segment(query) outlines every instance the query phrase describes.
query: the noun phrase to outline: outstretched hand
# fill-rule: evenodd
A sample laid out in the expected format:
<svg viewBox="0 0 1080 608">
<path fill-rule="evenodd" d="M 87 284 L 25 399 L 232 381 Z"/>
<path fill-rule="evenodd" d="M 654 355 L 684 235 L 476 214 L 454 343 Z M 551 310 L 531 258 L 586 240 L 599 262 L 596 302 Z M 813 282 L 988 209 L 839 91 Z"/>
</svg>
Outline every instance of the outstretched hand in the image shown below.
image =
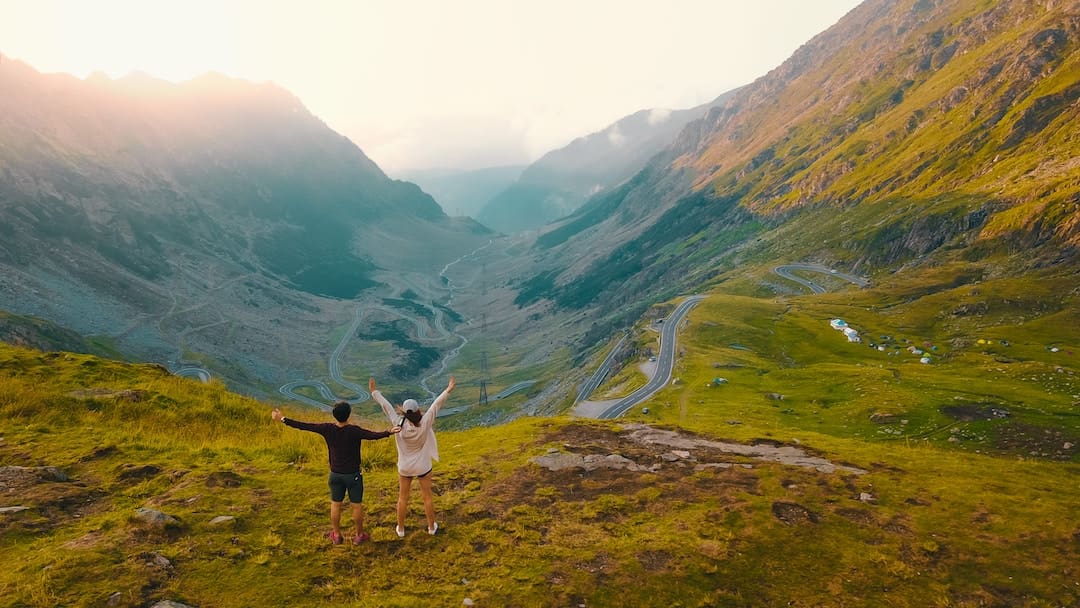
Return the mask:
<svg viewBox="0 0 1080 608">
<path fill-rule="evenodd" d="M 456 383 L 455 379 L 452 375 L 449 379 L 447 387 L 447 391 L 449 392 L 453 390 L 456 385 Z"/>
<path fill-rule="evenodd" d="M 402 429 L 401 426 L 393 426 L 388 432 L 391 434 L 396 434 L 400 433 Z"/>
<path fill-rule="evenodd" d="M 373 393 L 376 389 L 376 382 L 374 378 L 370 376 L 369 380 L 368 389 L 369 389 L 369 393 Z"/>
<path fill-rule="evenodd" d="M 274 421 L 279 422 L 284 418 L 283 414 L 279 408 L 274 408 L 271 413 L 271 416 Z"/>
</svg>

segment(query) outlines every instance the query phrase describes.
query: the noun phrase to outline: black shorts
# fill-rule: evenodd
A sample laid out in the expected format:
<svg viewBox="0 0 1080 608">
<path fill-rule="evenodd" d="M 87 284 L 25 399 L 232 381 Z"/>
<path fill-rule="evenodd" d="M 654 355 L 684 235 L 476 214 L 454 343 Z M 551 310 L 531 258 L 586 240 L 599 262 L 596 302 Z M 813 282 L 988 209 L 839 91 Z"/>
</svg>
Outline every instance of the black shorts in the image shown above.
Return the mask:
<svg viewBox="0 0 1080 608">
<path fill-rule="evenodd" d="M 331 472 L 328 479 L 331 495 L 332 502 L 342 502 L 347 492 L 351 503 L 358 504 L 362 502 L 364 490 L 362 473 L 357 473 L 347 474 Z"/>
</svg>

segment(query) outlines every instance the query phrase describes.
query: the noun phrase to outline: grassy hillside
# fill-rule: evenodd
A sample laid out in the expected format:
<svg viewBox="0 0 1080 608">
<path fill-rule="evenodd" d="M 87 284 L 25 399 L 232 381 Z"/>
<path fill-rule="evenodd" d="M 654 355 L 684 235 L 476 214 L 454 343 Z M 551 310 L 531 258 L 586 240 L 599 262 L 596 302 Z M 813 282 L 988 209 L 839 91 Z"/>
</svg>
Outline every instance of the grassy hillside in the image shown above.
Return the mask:
<svg viewBox="0 0 1080 608">
<path fill-rule="evenodd" d="M 686 386 L 669 405 L 649 413 L 660 422 L 712 429 L 737 421 L 757 429 L 773 427 L 792 436 L 801 431 L 887 443 L 922 443 L 1021 459 L 1035 457 L 1076 463 L 1080 449 L 1080 322 L 1080 294 L 1071 281 L 1041 277 L 1022 279 L 990 279 L 950 288 L 951 283 L 964 279 L 969 267 L 941 267 L 914 280 L 906 277 L 870 290 L 843 290 L 825 295 L 767 298 L 715 294 L 694 311 L 694 327 L 686 337 L 688 353 L 678 376 Z M 838 317 L 860 332 L 861 343 L 851 343 L 828 323 Z M 729 382 L 714 387 L 717 376 Z"/>
<path fill-rule="evenodd" d="M 0 309 L 0 341 L 11 344 L 44 350 L 60 350 L 95 354 L 116 359 L 124 359 L 116 349 L 112 341 L 104 337 L 86 338 L 70 330 L 40 318 L 17 315 Z"/>
<path fill-rule="evenodd" d="M 319 437 L 270 423 L 267 405 L 163 373 L 159 368 L 0 346 L 0 507 L 25 506 L 26 510 L 0 514 L 0 604 L 14 606 L 148 605 L 165 598 L 197 606 L 303 605 L 460 606 L 467 598 L 479 606 L 1065 606 L 1080 602 L 1077 565 L 1077 399 L 1077 296 L 1063 284 L 988 279 L 955 295 L 948 308 L 938 301 L 957 274 L 944 267 L 921 281 L 812 297 L 761 297 L 762 276 L 731 277 L 727 294 L 713 294 L 691 314 L 675 384 L 619 425 L 560 417 L 523 419 L 504 426 L 439 433 L 442 457 L 434 476 L 441 533 L 425 535 L 417 495 L 404 541 L 392 533 L 396 475 L 391 440 L 365 444 L 366 495 L 372 542 L 361 547 L 328 545 L 324 447 Z M 838 315 L 879 342 L 937 346 L 931 363 L 846 342 L 827 322 Z M 141 522 L 135 514 L 143 506 L 160 510 L 178 520 L 160 527 Z M 326 414 L 293 410 L 297 418 L 316 419 Z M 222 514 L 236 519 L 211 525 Z"/>
<path fill-rule="evenodd" d="M 1075 137 L 1080 95 L 1080 15 L 1076 3 L 988 2 L 969 0 L 867 0 L 795 52 L 789 59 L 686 128 L 673 146 L 620 188 L 583 206 L 578 214 L 537 239 L 545 265 L 519 284 L 519 305 L 548 299 L 560 308 L 612 314 L 625 305 L 624 293 L 658 302 L 720 276 L 741 265 L 812 260 L 844 264 L 868 274 L 906 271 L 956 260 L 1005 262 L 1002 270 L 1018 276 L 1031 269 L 1058 266 L 1072 273 L 1077 266 L 1080 222 L 1080 154 Z"/>
</svg>

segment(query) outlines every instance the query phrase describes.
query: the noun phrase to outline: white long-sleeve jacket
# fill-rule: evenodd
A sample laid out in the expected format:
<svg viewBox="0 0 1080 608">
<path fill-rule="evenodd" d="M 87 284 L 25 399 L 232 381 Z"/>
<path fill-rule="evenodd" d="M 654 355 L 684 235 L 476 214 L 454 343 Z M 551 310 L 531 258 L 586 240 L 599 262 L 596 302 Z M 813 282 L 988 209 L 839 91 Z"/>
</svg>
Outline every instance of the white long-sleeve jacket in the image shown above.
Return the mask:
<svg viewBox="0 0 1080 608">
<path fill-rule="evenodd" d="M 377 390 L 372 392 L 372 396 L 380 405 L 392 425 L 402 424 L 401 432 L 394 435 L 398 454 L 398 471 L 401 476 L 418 476 L 426 473 L 432 469 L 432 461 L 439 461 L 439 456 L 437 442 L 433 428 L 436 417 L 440 408 L 448 399 L 450 391 L 446 389 L 438 396 L 423 415 L 419 425 L 414 425 L 407 420 L 402 423 L 402 418 L 395 410 L 391 403 Z"/>
</svg>

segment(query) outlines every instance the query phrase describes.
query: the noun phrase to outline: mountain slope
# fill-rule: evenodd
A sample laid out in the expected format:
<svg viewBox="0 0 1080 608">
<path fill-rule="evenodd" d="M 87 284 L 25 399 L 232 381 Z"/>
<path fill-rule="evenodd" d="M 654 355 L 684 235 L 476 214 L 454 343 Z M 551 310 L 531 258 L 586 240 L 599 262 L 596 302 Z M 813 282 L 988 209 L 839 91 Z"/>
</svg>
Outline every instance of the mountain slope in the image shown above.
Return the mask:
<svg viewBox="0 0 1080 608">
<path fill-rule="evenodd" d="M 117 357 L 118 353 L 103 344 L 89 342 L 77 333 L 41 319 L 18 316 L 0 310 L 0 342 L 45 351 L 67 351 Z"/>
<path fill-rule="evenodd" d="M 960 257 L 974 261 L 1024 251 L 1005 265 L 1013 273 L 1033 264 L 1075 264 L 1080 224 L 1080 153 L 1074 136 L 1080 105 L 1080 11 L 1075 3 L 882 1 L 870 0 L 798 50 L 789 60 L 686 127 L 674 144 L 620 190 L 594 200 L 536 240 L 548 265 L 522 288 L 545 284 L 550 288 L 532 290 L 522 303 L 545 297 L 571 309 L 621 300 L 618 293 L 672 293 L 709 280 L 740 263 L 819 259 L 873 272 L 925 259 Z"/>
<path fill-rule="evenodd" d="M 46 318 L 85 335 L 104 334 L 118 338 L 118 346 L 136 357 L 162 361 L 208 350 L 259 377 L 275 374 L 271 369 L 288 363 L 280 345 L 312 327 L 295 328 L 326 314 L 325 322 L 348 317 L 332 299 L 350 299 L 380 284 L 379 273 L 421 272 L 434 274 L 448 261 L 484 243 L 486 230 L 471 221 L 448 218 L 433 200 L 413 184 L 391 180 L 350 141 L 329 129 L 293 96 L 272 84 L 256 85 L 211 74 L 177 86 L 139 74 L 115 81 L 97 75 L 82 81 L 66 75 L 42 75 L 22 63 L 6 59 L 0 63 L 0 219 L 0 308 Z M 390 251 L 386 243 L 398 235 L 430 245 Z M 304 344 L 295 355 L 308 360 L 316 353 Z"/>
<path fill-rule="evenodd" d="M 732 93 L 726 93 L 713 101 L 694 108 L 674 111 L 661 109 L 643 110 L 623 118 L 602 130 L 577 139 L 562 148 L 549 152 L 524 170 L 516 182 L 490 200 L 475 217 L 484 224 L 502 232 L 511 233 L 534 229 L 574 211 L 589 197 L 608 191 L 634 174 L 657 152 L 667 147 L 687 123 L 702 116 L 710 108 L 723 102 Z"/>
</svg>

